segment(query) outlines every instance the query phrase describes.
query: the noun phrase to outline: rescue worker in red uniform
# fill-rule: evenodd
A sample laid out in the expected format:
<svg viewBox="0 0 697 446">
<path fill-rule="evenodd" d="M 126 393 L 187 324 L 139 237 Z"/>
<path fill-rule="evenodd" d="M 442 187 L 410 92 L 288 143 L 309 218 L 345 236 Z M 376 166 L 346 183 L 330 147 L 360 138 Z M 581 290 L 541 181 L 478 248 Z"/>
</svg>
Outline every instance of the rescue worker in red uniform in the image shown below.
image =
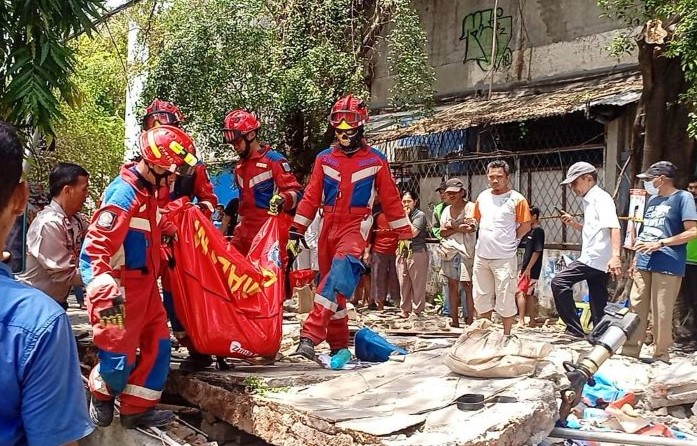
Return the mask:
<svg viewBox="0 0 697 446">
<path fill-rule="evenodd" d="M 205 164 L 200 160 L 191 175 L 177 175 L 159 188 L 158 195 L 159 205 L 163 210 L 169 202 L 185 196 L 198 205 L 207 217 L 211 218 L 218 201 Z M 171 288 L 167 263 L 164 262 L 161 269 L 163 300 L 172 328 L 173 333 L 177 340 L 188 347 L 189 355 L 180 365 L 180 370 L 190 372 L 198 371 L 204 369 L 212 364 L 213 360 L 211 356 L 196 352 L 187 341 L 187 336 L 183 326 L 176 315 Z M 180 128 L 185 119 L 179 107 L 173 103 L 156 98 L 146 109 L 142 122 L 143 131 L 162 125 L 168 125 Z M 196 156 L 195 147 L 191 153 Z"/>
<path fill-rule="evenodd" d="M 196 166 L 193 175 L 176 177 L 170 186 L 169 193 L 163 193 L 160 197 L 162 208 L 170 201 L 185 196 L 196 202 L 207 217 L 211 217 L 218 203 L 206 166 L 203 162 L 199 161 Z M 169 125 L 181 128 L 184 117 L 179 107 L 171 102 L 155 99 L 146 109 L 146 113 L 143 118 L 142 127 L 144 131 L 160 125 Z M 193 155 L 196 156 L 195 149 Z"/>
<path fill-rule="evenodd" d="M 161 126 L 142 133 L 139 143 L 142 159 L 137 164 L 123 167 L 119 175 L 105 190 L 100 208 L 96 211 L 87 232 L 80 257 L 80 272 L 86 285 L 88 314 L 93 328 L 93 339 L 99 350 L 99 363 L 92 371 L 89 378 L 89 387 L 91 392 L 90 415 L 95 424 L 106 427 L 112 423 L 115 397 L 120 399 L 121 425 L 127 428 L 142 426 L 161 426 L 173 420 L 173 412 L 154 409 L 160 398 L 169 370 L 171 345 L 165 312 L 156 282 L 160 269 L 161 218 L 158 208 L 157 195 L 158 187 L 172 173 L 189 173 L 198 161 L 192 154 L 193 142 L 183 130 L 169 126 Z"/>
<path fill-rule="evenodd" d="M 302 327 L 297 354 L 315 361 L 315 346 L 326 340 L 333 354 L 348 346 L 349 336 L 346 301 L 353 293 L 365 268 L 362 259 L 372 225 L 372 206 L 376 195 L 382 204 L 382 209 L 392 229 L 403 239 L 412 238 L 412 228 L 400 201 L 400 196 L 385 156 L 376 149 L 368 145 L 364 138 L 364 125 L 368 118 L 367 107 L 363 101 L 351 94 L 338 100 L 333 107 L 330 116 L 330 123 L 335 131 L 337 143 L 318 154 L 304 197 L 298 206 L 290 234 L 291 241 L 299 239 L 319 211 L 323 217 L 318 242 L 318 260 L 321 279 L 314 301 L 314 308 Z"/>
<path fill-rule="evenodd" d="M 257 136 L 262 125 L 252 113 L 242 110 L 234 110 L 226 115 L 222 131 L 224 143 L 232 145 L 240 158 L 236 168 L 236 180 L 240 193 L 237 225 L 233 234 L 232 244 L 243 256 L 248 254 L 252 241 L 263 224 L 268 218 L 269 212 L 277 214 L 281 211 L 292 212 L 302 197 L 302 187 L 292 172 L 289 164 L 284 156 L 267 145 L 262 145 Z"/>
</svg>

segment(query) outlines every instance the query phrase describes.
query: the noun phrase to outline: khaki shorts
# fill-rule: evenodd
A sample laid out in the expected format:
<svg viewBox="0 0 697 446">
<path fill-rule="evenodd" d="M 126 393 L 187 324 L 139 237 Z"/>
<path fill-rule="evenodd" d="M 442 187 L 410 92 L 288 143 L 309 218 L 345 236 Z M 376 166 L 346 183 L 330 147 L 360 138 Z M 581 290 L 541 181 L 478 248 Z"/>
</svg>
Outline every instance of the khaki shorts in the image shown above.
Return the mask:
<svg viewBox="0 0 697 446">
<path fill-rule="evenodd" d="M 517 313 L 517 309 L 515 296 L 517 288 L 517 260 L 515 256 L 508 259 L 485 259 L 475 256 L 473 270 L 473 298 L 476 311 L 480 314 L 495 311 L 502 317 L 514 317 Z"/>
<path fill-rule="evenodd" d="M 445 277 L 463 282 L 471 282 L 472 280 L 473 266 L 474 260 L 470 258 L 465 258 L 462 254 L 458 254 L 450 260 L 441 260 L 441 272 Z"/>
</svg>

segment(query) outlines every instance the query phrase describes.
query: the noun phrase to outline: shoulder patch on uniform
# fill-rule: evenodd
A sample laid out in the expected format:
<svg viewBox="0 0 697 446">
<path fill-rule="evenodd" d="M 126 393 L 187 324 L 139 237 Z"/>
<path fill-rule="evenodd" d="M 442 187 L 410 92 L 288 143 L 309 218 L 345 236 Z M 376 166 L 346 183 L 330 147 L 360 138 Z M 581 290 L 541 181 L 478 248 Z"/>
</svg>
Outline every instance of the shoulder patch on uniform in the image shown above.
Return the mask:
<svg viewBox="0 0 697 446">
<path fill-rule="evenodd" d="M 270 151 L 266 152 L 266 157 L 270 160 L 276 162 L 280 162 L 285 161 L 285 156 L 280 153 L 274 150 L 268 150 Z"/>
<path fill-rule="evenodd" d="M 291 168 L 288 162 L 282 162 L 281 164 L 285 172 L 291 172 Z"/>
<path fill-rule="evenodd" d="M 99 216 L 96 222 L 96 226 L 105 229 L 109 230 L 113 228 L 115 222 L 117 217 L 116 214 L 110 211 L 102 211 Z"/>
</svg>

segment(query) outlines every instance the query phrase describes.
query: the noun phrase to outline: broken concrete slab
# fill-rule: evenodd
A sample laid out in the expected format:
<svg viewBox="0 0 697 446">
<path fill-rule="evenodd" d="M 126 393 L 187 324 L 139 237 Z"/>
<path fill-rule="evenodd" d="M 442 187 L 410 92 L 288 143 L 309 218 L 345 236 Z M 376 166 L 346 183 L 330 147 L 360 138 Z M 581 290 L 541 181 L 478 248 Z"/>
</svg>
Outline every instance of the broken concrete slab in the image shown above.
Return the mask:
<svg viewBox="0 0 697 446">
<path fill-rule="evenodd" d="M 647 389 L 647 399 L 650 406 L 654 409 L 667 406 L 672 406 L 686 404 L 691 404 L 697 401 L 697 357 L 690 361 L 684 361 L 670 365 L 655 375 Z"/>
<path fill-rule="evenodd" d="M 190 402 L 245 431 L 275 445 L 292 446 L 357 445 L 420 444 L 497 444 L 503 446 L 524 445 L 533 437 L 543 438 L 552 428 L 557 415 L 554 387 L 547 381 L 528 379 L 489 380 L 468 378 L 451 373 L 442 362 L 445 348 L 408 355 L 404 363 L 388 362 L 366 369 L 336 373 L 324 369 L 325 376 L 334 378 L 324 382 L 290 386 L 280 393 L 264 389 L 259 393 L 249 393 L 249 387 L 239 386 L 246 367 L 242 366 L 230 372 L 206 373 L 186 376 L 178 373 L 172 373 L 169 389 L 178 393 Z M 516 397 L 519 403 L 509 404 L 488 404 L 485 410 L 475 413 L 461 412 L 452 404 L 457 397 L 466 393 L 481 393 L 488 397 L 501 393 Z M 290 383 L 297 383 L 302 378 L 287 375 L 297 364 L 278 365 L 278 369 L 284 369 Z M 300 368 L 297 375 L 302 376 L 307 371 Z M 451 442 L 440 441 L 447 436 Z M 258 378 L 266 379 L 266 372 Z"/>
</svg>

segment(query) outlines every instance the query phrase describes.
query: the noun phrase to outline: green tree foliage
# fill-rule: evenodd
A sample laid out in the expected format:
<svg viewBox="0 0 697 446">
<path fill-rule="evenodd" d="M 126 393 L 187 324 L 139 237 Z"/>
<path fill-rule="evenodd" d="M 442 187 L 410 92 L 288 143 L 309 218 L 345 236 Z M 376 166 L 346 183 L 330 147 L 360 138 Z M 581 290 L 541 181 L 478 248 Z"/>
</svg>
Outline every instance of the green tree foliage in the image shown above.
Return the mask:
<svg viewBox="0 0 697 446">
<path fill-rule="evenodd" d="M 0 5 L 0 78 L 0 117 L 20 127 L 34 127 L 49 136 L 54 135 L 54 121 L 63 116 L 60 105 L 61 101 L 71 104 L 75 104 L 75 87 L 68 77 L 75 69 L 74 51 L 66 42 L 69 36 L 92 30 L 92 22 L 101 14 L 103 0 L 63 0 L 57 1 L 1 0 Z"/>
<path fill-rule="evenodd" d="M 689 132 L 691 136 L 697 136 L 697 116 L 694 112 L 697 105 L 697 0 L 599 0 L 598 4 L 606 11 L 609 16 L 622 21 L 631 27 L 642 26 L 649 21 L 656 19 L 660 20 L 667 34 L 663 48 L 659 48 L 662 57 L 679 59 L 687 84 L 687 88 L 681 98 L 693 111 L 690 116 Z M 642 36 L 636 37 L 630 32 L 620 34 L 611 47 L 612 52 L 616 54 L 631 51 L 635 46 L 634 40 L 639 40 Z"/>
<path fill-rule="evenodd" d="M 696 160 L 694 138 L 697 134 L 697 116 L 695 112 L 697 104 L 697 0 L 598 0 L 599 5 L 606 10 L 608 16 L 625 22 L 630 30 L 615 41 L 611 48 L 616 54 L 636 48 L 643 84 L 643 89 L 638 108 L 631 145 L 634 151 L 633 172 L 637 171 L 660 159 L 669 159 L 681 167 L 680 177 L 684 180 L 692 171 Z M 635 32 L 637 26 L 641 26 L 641 31 Z"/>
<path fill-rule="evenodd" d="M 328 128 L 327 117 L 332 103 L 343 94 L 351 92 L 368 100 L 373 68 L 382 38 L 386 36 L 390 68 L 396 82 L 391 91 L 394 104 L 405 108 L 430 102 L 434 77 L 425 52 L 425 36 L 418 18 L 407 0 L 174 0 L 169 8 L 158 15 L 157 32 L 151 32 L 149 47 L 153 55 L 143 102 L 147 103 L 154 97 L 171 100 L 181 105 L 188 122 L 187 127 L 196 137 L 199 147 L 220 152 L 220 130 L 225 113 L 234 108 L 245 108 L 257 112 L 264 126 L 261 138 L 286 151 L 298 170 L 306 172 L 316 152 L 331 143 L 332 135 Z"/>
<path fill-rule="evenodd" d="M 125 61 L 127 38 L 127 27 L 126 16 L 110 20 L 109 25 L 101 25 L 93 37 L 82 36 L 73 43 L 76 53 L 75 73 L 69 79 L 78 92 L 75 105 L 61 104 L 59 112 L 65 117 L 57 123 L 55 143 L 51 148 L 38 151 L 34 160 L 35 167 L 32 171 L 32 180 L 45 182 L 52 167 L 59 161 L 76 163 L 87 169 L 91 176 L 90 197 L 95 204 L 101 193 L 117 174 L 124 157 L 126 72 Z"/>
</svg>

